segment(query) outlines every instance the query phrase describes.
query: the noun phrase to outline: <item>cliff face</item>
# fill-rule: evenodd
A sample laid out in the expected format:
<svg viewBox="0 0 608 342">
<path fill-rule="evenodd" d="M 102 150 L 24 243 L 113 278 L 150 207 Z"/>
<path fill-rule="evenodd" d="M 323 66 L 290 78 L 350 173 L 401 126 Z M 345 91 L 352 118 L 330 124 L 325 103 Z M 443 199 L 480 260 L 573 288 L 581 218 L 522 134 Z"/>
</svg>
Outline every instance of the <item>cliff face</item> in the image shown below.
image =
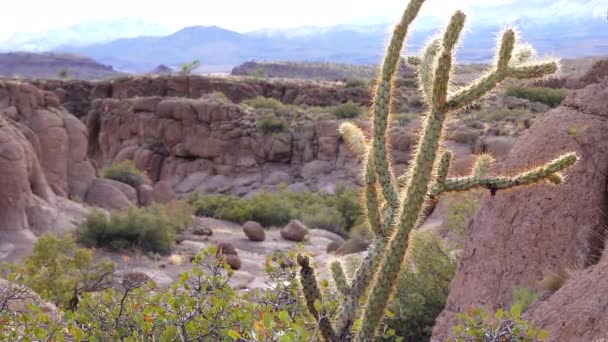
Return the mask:
<svg viewBox="0 0 608 342">
<path fill-rule="evenodd" d="M 362 104 L 369 104 L 370 98 L 368 89 L 361 87 L 356 88 L 336 87 L 331 83 L 307 82 L 292 80 L 272 80 L 241 78 L 230 78 L 195 76 L 174 76 L 161 75 L 142 77 L 121 77 L 105 81 L 59 80 L 28 80 L 28 82 L 44 90 L 53 92 L 62 100 L 62 104 L 77 116 L 82 117 L 86 116 L 94 99 L 103 98 L 126 99 L 136 97 L 152 97 L 150 96 L 189 98 L 196 99 L 206 94 L 218 91 L 223 93 L 233 102 L 237 103 L 244 100 L 260 96 L 276 99 L 286 104 L 317 106 L 330 106 L 351 101 Z"/>
<path fill-rule="evenodd" d="M 275 133 L 265 133 L 256 128 L 256 114 L 249 109 L 229 102 L 219 100 L 152 97 L 141 97 L 132 99 L 106 99 L 94 101 L 88 120 L 90 136 L 90 155 L 101 165 L 124 159 L 134 160 L 139 169 L 145 170 L 154 181 L 169 180 L 177 192 L 185 194 L 194 191 L 205 193 L 230 193 L 238 195 L 245 195 L 253 191 L 263 189 L 273 190 L 281 183 L 290 184 L 291 189 L 327 190 L 331 192 L 336 183 L 354 186 L 360 179 L 356 161 L 343 143 L 338 132 L 338 120 L 322 120 L 298 124 L 287 131 Z M 406 133 L 396 133 L 393 138 L 398 155 L 397 162 L 403 163 L 407 160 L 412 141 Z"/>
<path fill-rule="evenodd" d="M 95 170 L 88 160 L 87 153 L 87 134 L 85 125 L 61 107 L 57 98 L 52 94 L 41 90 L 29 84 L 13 82 L 0 82 L 0 188 L 2 192 L 0 199 L 0 258 L 26 252 L 35 238 L 33 234 L 38 234 L 47 231 L 64 232 L 73 228 L 75 222 L 86 214 L 86 210 L 66 198 L 84 197 L 89 185 L 95 177 Z"/>
<path fill-rule="evenodd" d="M 515 172 L 522 167 L 543 161 L 561 151 L 577 151 L 581 161 L 568 171 L 567 182 L 556 187 L 544 185 L 498 193 L 493 197 L 488 194 L 483 200 L 480 208 L 468 228 L 463 256 L 455 278 L 452 282 L 446 308 L 437 321 L 433 336 L 437 342 L 449 334 L 457 313 L 470 307 L 481 306 L 492 310 L 512 303 L 512 289 L 527 288 L 544 290 L 538 282 L 551 273 L 561 274 L 572 269 L 579 270 L 570 276 L 563 287 L 553 294 L 543 293 L 540 302 L 530 310 L 529 317 L 538 327 L 549 330 L 550 341 L 589 341 L 608 336 L 608 304 L 600 295 L 608 285 L 608 279 L 605 274 L 607 257 L 604 252 L 606 235 L 608 155 L 608 85 L 595 83 L 571 93 L 559 107 L 544 114 L 517 142 L 501 168 L 500 174 Z"/>
</svg>

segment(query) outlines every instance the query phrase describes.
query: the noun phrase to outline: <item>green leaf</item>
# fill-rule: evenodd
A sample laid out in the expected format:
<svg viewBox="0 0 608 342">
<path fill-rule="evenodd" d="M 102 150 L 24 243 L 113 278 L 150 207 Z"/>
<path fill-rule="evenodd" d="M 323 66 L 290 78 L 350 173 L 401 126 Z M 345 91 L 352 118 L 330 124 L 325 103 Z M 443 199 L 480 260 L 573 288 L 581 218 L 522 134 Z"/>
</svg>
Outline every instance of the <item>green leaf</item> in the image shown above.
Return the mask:
<svg viewBox="0 0 608 342">
<path fill-rule="evenodd" d="M 539 341 L 543 341 L 547 339 L 549 335 L 548 331 L 544 330 L 543 330 L 538 333 L 537 338 Z"/>
<path fill-rule="evenodd" d="M 502 309 L 498 309 L 495 314 L 495 318 L 499 320 L 503 317 L 504 313 Z"/>
<path fill-rule="evenodd" d="M 232 338 L 233 340 L 237 340 L 242 337 L 241 336 L 237 331 L 232 330 L 228 330 L 228 336 Z"/>
</svg>

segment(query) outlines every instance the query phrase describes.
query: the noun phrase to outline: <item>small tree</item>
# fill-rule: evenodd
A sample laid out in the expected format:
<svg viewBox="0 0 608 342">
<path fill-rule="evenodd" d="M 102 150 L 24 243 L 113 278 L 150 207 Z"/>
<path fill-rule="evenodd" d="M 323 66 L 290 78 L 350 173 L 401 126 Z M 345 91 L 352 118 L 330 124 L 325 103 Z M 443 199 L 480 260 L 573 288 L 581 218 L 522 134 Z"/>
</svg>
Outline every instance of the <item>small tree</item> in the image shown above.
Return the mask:
<svg viewBox="0 0 608 342">
<path fill-rule="evenodd" d="M 186 75 L 190 75 L 193 71 L 200 67 L 200 61 L 198 59 L 191 61 L 192 62 L 182 64 L 181 69 L 182 74 Z"/>
<path fill-rule="evenodd" d="M 60 69 L 57 75 L 60 79 L 67 79 L 69 76 L 68 70 L 67 68 L 64 68 Z"/>
</svg>

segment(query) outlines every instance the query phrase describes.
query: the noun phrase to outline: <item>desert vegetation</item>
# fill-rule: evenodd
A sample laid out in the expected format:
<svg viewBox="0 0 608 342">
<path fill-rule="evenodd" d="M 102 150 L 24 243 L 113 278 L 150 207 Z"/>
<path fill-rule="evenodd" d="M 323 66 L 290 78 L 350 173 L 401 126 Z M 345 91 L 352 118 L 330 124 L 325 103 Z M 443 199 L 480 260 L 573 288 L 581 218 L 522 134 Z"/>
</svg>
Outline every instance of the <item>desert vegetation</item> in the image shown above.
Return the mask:
<svg viewBox="0 0 608 342">
<path fill-rule="evenodd" d="M 539 253 L 544 237 L 537 232 L 521 237 L 537 223 L 519 211 L 510 212 L 507 203 L 519 206 L 520 189 L 527 191 L 528 207 L 547 202 L 542 211 L 557 202 L 552 195 L 533 198 L 540 185 L 573 191 L 563 173 L 579 161 L 579 154 L 561 148 L 586 145 L 595 126 L 556 111 L 566 123 L 554 132 L 555 144 L 534 140 L 530 146 L 552 145 L 529 164 L 513 163 L 511 156 L 522 156 L 522 147 L 511 148 L 536 119 L 549 127 L 548 108 L 558 107 L 566 95 L 566 90 L 528 86 L 530 80 L 542 80 L 559 70 L 558 60 L 541 58 L 508 27 L 501 32 L 494 60 L 478 78 L 470 82 L 455 78 L 456 71 L 479 72 L 480 65 L 456 68 L 453 54 L 465 26 L 466 14 L 457 10 L 441 34 L 432 37 L 419 55 L 405 58 L 416 78 L 402 78 L 400 67 L 405 38 L 425 0 L 410 0 L 390 39 L 377 79 L 350 75 L 334 82 L 301 84 L 268 79 L 276 66 L 257 63 L 253 73 L 233 85 L 214 78 L 157 76 L 144 80 L 121 80 L 95 90 L 109 95 L 91 103 L 86 126 L 58 110 L 58 101 L 48 91 L 37 97 L 45 99 L 32 114 L 64 122 L 67 160 L 86 150 L 93 154 L 40 173 L 35 151 L 51 142 L 42 130 L 20 134 L 12 118 L 32 110 L 27 106 L 6 110 L 13 116 L 0 117 L 1 132 L 17 142 L 24 159 L 20 166 L 22 188 L 15 189 L 31 195 L 19 203 L 23 216 L 9 216 L 17 240 L 1 245 L 0 253 L 32 237 L 32 253 L 0 266 L 0 340 L 23 341 L 425 341 L 436 337 L 441 323 L 440 338 L 450 342 L 541 341 L 550 338 L 546 323 L 531 315 L 574 287 L 570 284 L 582 275 L 558 264 L 528 274 L 502 269 L 499 279 L 527 287 L 488 289 L 498 298 L 493 302 L 486 297 L 469 306 L 454 300 L 454 284 L 470 276 L 465 267 L 485 245 L 487 265 L 500 265 L 514 253 L 511 245 L 529 238 L 537 244 L 516 255 L 518 265 L 533 253 L 555 255 L 546 245 Z M 480 225 L 495 205 L 512 216 L 510 229 L 491 230 L 493 221 Z M 189 76 L 198 65 L 196 61 L 183 65 L 182 73 Z M 509 254 L 496 253 L 495 234 Z M 30 134 L 41 136 L 39 146 L 29 146 Z M 560 247 L 562 253 L 580 256 L 580 251 Z M 18 94 L 37 94 L 33 86 Z M 562 106 L 578 100 L 570 94 Z M 506 90 L 496 91 L 505 80 L 509 80 Z M 73 183 L 66 178 L 71 175 L 83 176 Z M 374 95 L 361 96 L 370 87 Z M 516 170 L 499 176 L 499 170 Z"/>
<path fill-rule="evenodd" d="M 258 222 L 265 227 L 286 225 L 292 219 L 298 219 L 308 226 L 328 230 L 343 235 L 350 231 L 350 229 L 361 222 L 361 209 L 355 191 L 344 187 L 337 187 L 335 196 L 309 192 L 290 192 L 285 190 L 271 193 L 262 192 L 247 198 L 227 195 L 213 195 L 201 196 L 196 194 L 189 199 L 197 215 L 216 218 L 241 223 L 252 221 Z"/>
</svg>

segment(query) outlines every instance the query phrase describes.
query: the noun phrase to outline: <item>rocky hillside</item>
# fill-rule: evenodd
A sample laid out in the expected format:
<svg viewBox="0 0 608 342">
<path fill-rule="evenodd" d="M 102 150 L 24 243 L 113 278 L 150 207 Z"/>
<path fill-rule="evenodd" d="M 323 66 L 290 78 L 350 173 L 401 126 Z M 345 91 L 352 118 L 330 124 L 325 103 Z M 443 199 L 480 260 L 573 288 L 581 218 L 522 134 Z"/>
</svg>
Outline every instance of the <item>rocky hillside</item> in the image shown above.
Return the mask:
<svg viewBox="0 0 608 342">
<path fill-rule="evenodd" d="M 103 65 L 90 58 L 70 54 L 17 52 L 15 53 L 0 53 L 0 77 L 7 77 L 36 78 L 72 78 L 88 80 L 100 79 L 104 79 L 121 75 L 122 73 L 116 71 L 110 66 Z"/>
<path fill-rule="evenodd" d="M 547 186 L 516 189 L 485 196 L 478 211 L 467 229 L 464 250 L 459 268 L 450 288 L 447 304 L 434 329 L 434 340 L 441 341 L 449 334 L 457 313 L 479 306 L 493 310 L 500 307 L 507 307 L 513 302 L 513 290 L 525 288 L 540 293 L 539 299 L 525 315 L 538 327 L 549 331 L 550 341 L 592 341 L 606 337 L 608 330 L 608 303 L 602 294 L 608 285 L 606 274 L 608 263 L 605 242 L 608 237 L 606 227 L 608 161 L 606 157 L 608 136 L 608 85 L 605 81 L 588 85 L 583 89 L 572 92 L 559 107 L 544 114 L 518 141 L 498 171 L 501 175 L 515 172 L 525 165 L 532 165 L 561 151 L 576 151 L 581 159 L 568 174 L 567 182 L 557 187 Z"/>
</svg>

